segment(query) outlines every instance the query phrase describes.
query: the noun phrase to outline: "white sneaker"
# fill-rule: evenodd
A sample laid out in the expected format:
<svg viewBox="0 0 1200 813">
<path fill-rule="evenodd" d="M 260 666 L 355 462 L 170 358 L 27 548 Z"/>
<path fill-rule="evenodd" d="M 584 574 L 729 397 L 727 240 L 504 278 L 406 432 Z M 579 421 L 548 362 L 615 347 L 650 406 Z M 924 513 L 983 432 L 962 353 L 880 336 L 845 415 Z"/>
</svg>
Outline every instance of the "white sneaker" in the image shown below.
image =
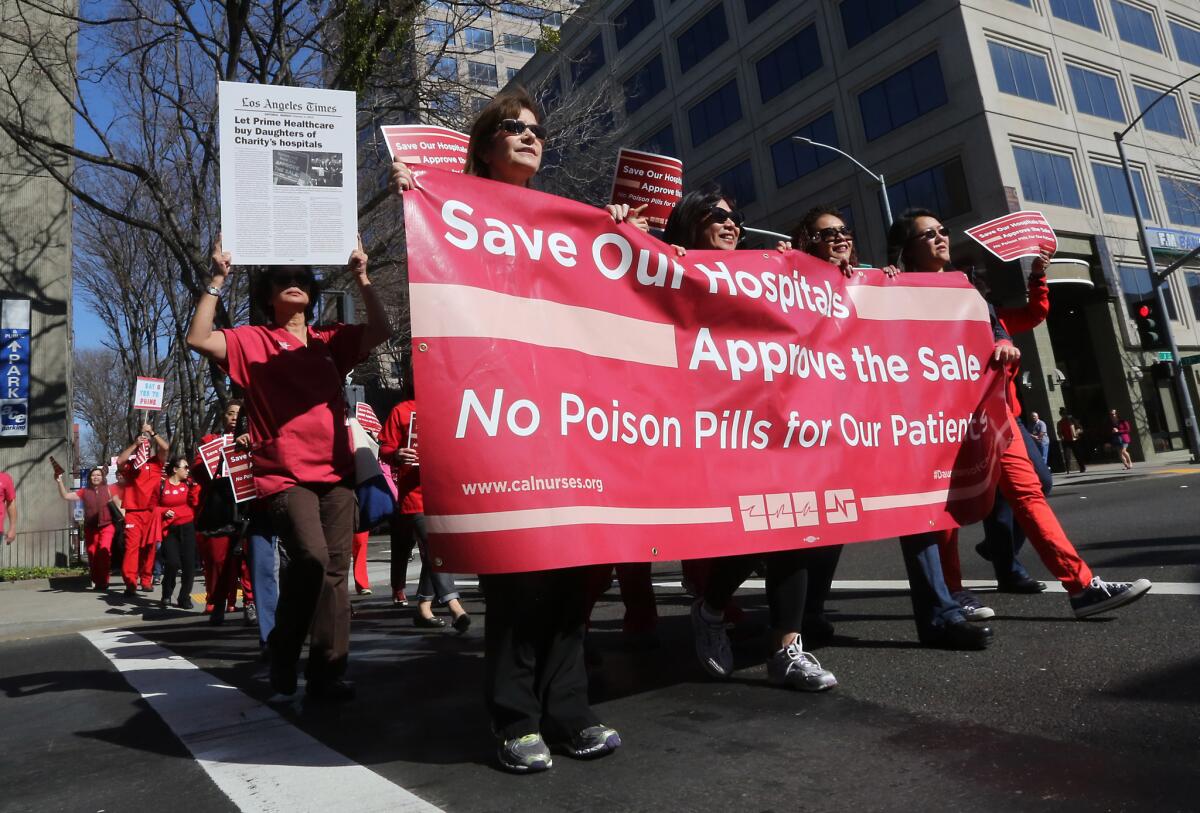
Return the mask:
<svg viewBox="0 0 1200 813">
<path fill-rule="evenodd" d="M 838 684 L 836 677 L 830 672 L 822 667 L 815 657 L 803 650 L 797 641 L 773 654 L 767 662 L 768 679 L 771 684 L 786 686 L 803 691 L 817 692 L 830 689 Z"/>
<path fill-rule="evenodd" d="M 715 678 L 727 678 L 733 671 L 733 658 L 729 640 L 723 619 L 710 623 L 701 613 L 702 599 L 698 599 L 691 607 L 691 617 L 696 654 L 704 670 Z"/>
</svg>

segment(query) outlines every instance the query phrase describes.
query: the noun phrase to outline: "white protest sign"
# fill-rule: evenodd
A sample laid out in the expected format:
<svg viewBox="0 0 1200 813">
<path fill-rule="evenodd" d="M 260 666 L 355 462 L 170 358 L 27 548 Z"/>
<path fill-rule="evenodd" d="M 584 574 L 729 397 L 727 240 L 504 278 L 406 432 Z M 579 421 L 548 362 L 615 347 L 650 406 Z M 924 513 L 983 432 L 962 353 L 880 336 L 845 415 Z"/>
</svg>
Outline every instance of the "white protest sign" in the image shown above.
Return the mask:
<svg viewBox="0 0 1200 813">
<path fill-rule="evenodd" d="M 136 382 L 133 405 L 133 409 L 150 410 L 161 410 L 163 403 L 165 383 L 164 379 L 138 376 Z"/>
</svg>

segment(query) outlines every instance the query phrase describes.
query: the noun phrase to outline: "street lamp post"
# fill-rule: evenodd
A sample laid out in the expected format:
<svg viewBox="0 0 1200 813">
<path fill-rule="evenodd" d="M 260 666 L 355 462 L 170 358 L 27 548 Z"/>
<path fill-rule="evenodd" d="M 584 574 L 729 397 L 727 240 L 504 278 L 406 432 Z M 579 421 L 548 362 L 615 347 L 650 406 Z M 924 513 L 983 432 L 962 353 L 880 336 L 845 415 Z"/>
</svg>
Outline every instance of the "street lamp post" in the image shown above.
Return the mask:
<svg viewBox="0 0 1200 813">
<path fill-rule="evenodd" d="M 1192 463 L 1200 463 L 1200 428 L 1197 424 L 1195 412 L 1187 382 L 1185 369 L 1180 362 L 1180 355 L 1168 314 L 1165 286 L 1167 277 L 1183 264 L 1178 262 L 1159 272 L 1157 267 L 1135 185 L 1124 147 L 1123 139 L 1153 107 L 1189 81 L 1200 77 L 1199 72 L 1186 78 L 1162 93 L 1141 111 L 1123 131 L 1115 132 L 1114 136 L 1138 228 L 1141 247 L 1163 321 L 1163 333 L 1172 356 L 1176 382 L 1185 421 Z"/>
<path fill-rule="evenodd" d="M 885 221 L 885 231 L 890 229 L 893 219 L 887 192 L 886 183 L 883 175 L 875 173 L 849 154 L 834 146 L 815 141 L 803 136 L 792 136 L 792 140 L 834 152 L 849 160 L 878 183 L 879 187 L 879 197 Z"/>
</svg>

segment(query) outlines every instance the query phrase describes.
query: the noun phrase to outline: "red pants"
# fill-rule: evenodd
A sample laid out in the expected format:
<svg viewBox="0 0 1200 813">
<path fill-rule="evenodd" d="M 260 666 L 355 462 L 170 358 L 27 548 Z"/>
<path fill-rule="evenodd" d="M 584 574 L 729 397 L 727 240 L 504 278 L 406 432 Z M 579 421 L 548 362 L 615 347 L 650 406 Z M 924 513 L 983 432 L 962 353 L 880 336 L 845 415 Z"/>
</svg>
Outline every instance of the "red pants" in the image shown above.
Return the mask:
<svg viewBox="0 0 1200 813">
<path fill-rule="evenodd" d="M 359 592 L 370 589 L 367 567 L 367 548 L 369 532 L 359 532 L 354 534 L 352 542 L 353 577 L 356 588 Z"/>
<path fill-rule="evenodd" d="M 153 522 L 151 516 L 152 510 L 128 510 L 125 515 L 125 551 L 122 564 L 122 575 L 126 588 L 136 588 L 139 582 L 144 589 L 150 589 L 152 585 L 156 545 L 160 540 L 150 539 Z"/>
<path fill-rule="evenodd" d="M 253 602 L 253 595 L 249 588 L 250 584 L 249 573 L 243 557 L 231 555 L 234 539 L 229 536 L 207 536 L 197 533 L 197 542 L 203 559 L 206 594 L 206 608 L 215 606 L 220 602 L 225 602 L 228 611 L 235 609 L 239 574 L 241 579 L 245 602 Z"/>
<path fill-rule="evenodd" d="M 651 581 L 651 563 L 623 563 L 615 565 L 604 565 L 590 568 L 587 578 L 586 616 L 589 620 L 595 604 L 611 585 L 613 569 L 615 568 L 625 609 L 623 632 L 636 634 L 653 631 L 657 624 L 656 604 Z"/>
<path fill-rule="evenodd" d="M 105 526 L 85 529 L 85 540 L 91 580 L 95 587 L 103 589 L 108 587 L 110 576 L 112 545 L 115 531 L 115 527 L 110 524 Z"/>
<path fill-rule="evenodd" d="M 1081 592 L 1090 584 L 1093 574 L 1071 543 L 1045 499 L 1040 481 L 1027 453 L 1011 410 L 1008 414 L 1009 427 L 1013 440 L 1001 456 L 1000 491 L 1010 504 L 1015 519 L 1051 574 L 1063 584 L 1070 595 Z"/>
</svg>

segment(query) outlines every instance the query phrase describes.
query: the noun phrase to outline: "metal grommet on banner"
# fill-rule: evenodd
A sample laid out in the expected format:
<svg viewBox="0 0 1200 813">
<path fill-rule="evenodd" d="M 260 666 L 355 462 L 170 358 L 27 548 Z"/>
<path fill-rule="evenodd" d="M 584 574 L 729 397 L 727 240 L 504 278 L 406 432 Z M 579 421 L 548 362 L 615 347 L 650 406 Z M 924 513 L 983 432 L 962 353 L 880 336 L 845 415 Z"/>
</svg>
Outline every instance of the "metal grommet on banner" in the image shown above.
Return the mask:
<svg viewBox="0 0 1200 813">
<path fill-rule="evenodd" d="M 652 547 L 651 550 L 651 554 L 654 556 L 658 556 L 659 552 L 657 547 Z"/>
<path fill-rule="evenodd" d="M 929 524 L 930 526 L 934 526 L 935 525 L 935 521 L 933 520 L 929 520 Z"/>
<path fill-rule="evenodd" d="M 435 556 L 434 561 L 435 566 L 440 567 L 443 565 L 443 561 L 440 557 L 436 557 Z"/>
<path fill-rule="evenodd" d="M 422 342 L 418 344 L 418 350 L 421 352 L 425 352 L 428 350 L 428 346 L 426 342 Z"/>
</svg>

